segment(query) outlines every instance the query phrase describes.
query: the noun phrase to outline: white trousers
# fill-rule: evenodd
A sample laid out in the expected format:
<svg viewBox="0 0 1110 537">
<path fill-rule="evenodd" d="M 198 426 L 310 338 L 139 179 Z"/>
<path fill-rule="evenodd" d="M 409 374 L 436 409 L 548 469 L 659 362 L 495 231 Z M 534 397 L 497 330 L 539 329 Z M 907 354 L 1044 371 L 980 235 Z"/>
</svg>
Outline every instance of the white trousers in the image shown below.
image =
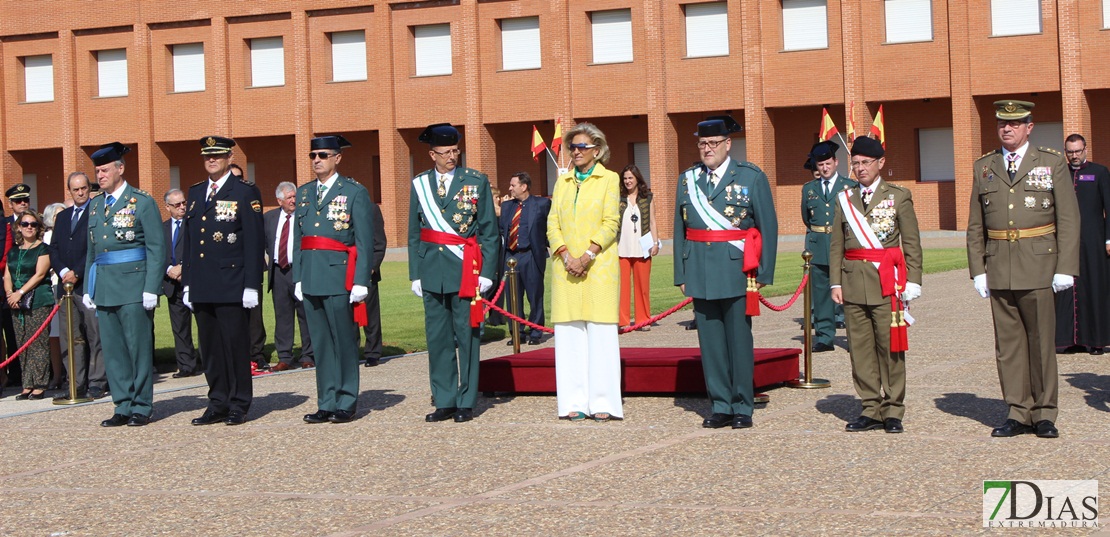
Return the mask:
<svg viewBox="0 0 1110 537">
<path fill-rule="evenodd" d="M 582 412 L 588 415 L 607 413 L 615 417 L 624 418 L 620 389 L 621 371 L 617 323 L 606 324 L 581 321 L 554 324 L 558 416 L 564 417 L 573 412 Z"/>
</svg>

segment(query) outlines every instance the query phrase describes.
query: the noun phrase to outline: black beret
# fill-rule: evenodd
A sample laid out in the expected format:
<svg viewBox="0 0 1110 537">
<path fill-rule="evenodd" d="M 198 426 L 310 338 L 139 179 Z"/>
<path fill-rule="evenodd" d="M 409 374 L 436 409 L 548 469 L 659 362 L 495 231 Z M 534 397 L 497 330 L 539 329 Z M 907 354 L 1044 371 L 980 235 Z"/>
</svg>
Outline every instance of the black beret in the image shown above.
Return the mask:
<svg viewBox="0 0 1110 537">
<path fill-rule="evenodd" d="M 738 123 L 729 115 L 723 115 L 719 116 L 710 116 L 704 121 L 698 123 L 695 135 L 699 137 L 727 136 L 731 133 L 742 131 L 742 126 Z"/>
<path fill-rule="evenodd" d="M 209 136 L 201 139 L 199 142 L 202 148 L 201 155 L 212 155 L 227 154 L 231 152 L 231 148 L 237 145 L 233 139 L 216 136 Z"/>
<path fill-rule="evenodd" d="M 811 160 L 815 163 L 822 162 L 829 159 L 836 158 L 836 154 L 840 147 L 839 145 L 831 141 L 823 141 L 813 145 L 808 155 Z"/>
<path fill-rule="evenodd" d="M 812 171 L 816 171 L 816 166 L 812 158 L 807 158 L 807 159 L 803 167 L 807 170 Z"/>
<path fill-rule="evenodd" d="M 340 135 L 332 135 L 313 138 L 310 142 L 310 149 L 314 150 L 325 149 L 340 152 L 341 150 L 352 146 L 353 145 Z"/>
<path fill-rule="evenodd" d="M 885 153 L 881 143 L 876 139 L 868 137 L 857 137 L 854 142 L 851 152 L 852 156 L 860 155 L 875 158 L 881 158 Z"/>
<path fill-rule="evenodd" d="M 30 188 L 28 184 L 20 183 L 13 186 L 6 191 L 6 196 L 11 200 L 30 198 Z"/>
<path fill-rule="evenodd" d="M 95 166 L 101 166 L 122 159 L 125 154 L 130 152 L 130 148 L 119 142 L 114 142 L 102 146 L 91 155 L 91 159 Z"/>
<path fill-rule="evenodd" d="M 430 125 L 421 133 L 418 139 L 420 142 L 429 143 L 432 147 L 441 146 L 450 146 L 457 145 L 459 140 L 459 131 L 448 123 Z"/>
</svg>

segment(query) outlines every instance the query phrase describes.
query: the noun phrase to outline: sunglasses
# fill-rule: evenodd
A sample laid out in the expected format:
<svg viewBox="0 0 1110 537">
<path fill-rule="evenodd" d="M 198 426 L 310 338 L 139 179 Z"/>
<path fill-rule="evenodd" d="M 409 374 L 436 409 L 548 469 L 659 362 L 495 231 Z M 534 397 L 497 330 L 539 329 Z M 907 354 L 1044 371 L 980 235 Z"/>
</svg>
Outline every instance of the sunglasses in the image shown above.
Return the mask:
<svg viewBox="0 0 1110 537">
<path fill-rule="evenodd" d="M 330 158 L 335 155 L 331 153 L 323 151 L 318 152 L 309 152 L 308 156 L 310 160 L 314 160 L 318 158 L 321 160 L 326 160 Z"/>
<path fill-rule="evenodd" d="M 577 143 L 573 143 L 568 146 L 573 150 L 583 150 L 596 148 L 599 146 L 595 144 Z"/>
<path fill-rule="evenodd" d="M 18 224 L 22 227 L 39 228 L 40 226 L 41 225 L 37 222 L 31 221 L 22 221 Z"/>
<path fill-rule="evenodd" d="M 22 204 L 24 203 L 29 204 L 29 199 L 27 198 L 24 198 L 20 199 L 12 200 L 12 203 L 17 204 Z"/>
<path fill-rule="evenodd" d="M 180 201 L 182 202 L 172 203 L 167 203 L 167 206 L 175 208 L 179 208 L 185 206 L 187 202 L 185 201 Z"/>
</svg>

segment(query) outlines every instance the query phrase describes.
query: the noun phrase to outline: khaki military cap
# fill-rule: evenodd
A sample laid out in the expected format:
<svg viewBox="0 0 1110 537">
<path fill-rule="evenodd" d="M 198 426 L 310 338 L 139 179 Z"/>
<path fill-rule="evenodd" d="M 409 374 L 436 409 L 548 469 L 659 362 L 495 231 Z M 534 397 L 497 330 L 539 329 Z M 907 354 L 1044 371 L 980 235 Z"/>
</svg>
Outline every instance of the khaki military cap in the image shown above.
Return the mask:
<svg viewBox="0 0 1110 537">
<path fill-rule="evenodd" d="M 1007 121 L 1014 120 L 1021 120 L 1030 116 L 1035 105 L 1031 102 L 1015 100 L 1002 100 L 994 102 L 996 113 L 996 118 Z"/>
</svg>

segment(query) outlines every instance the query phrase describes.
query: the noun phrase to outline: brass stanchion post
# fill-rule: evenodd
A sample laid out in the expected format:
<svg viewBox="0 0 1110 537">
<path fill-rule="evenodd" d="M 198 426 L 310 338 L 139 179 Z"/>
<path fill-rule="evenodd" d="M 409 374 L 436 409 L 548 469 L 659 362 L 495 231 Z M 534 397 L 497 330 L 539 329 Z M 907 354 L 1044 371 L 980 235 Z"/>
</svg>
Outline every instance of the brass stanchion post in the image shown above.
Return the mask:
<svg viewBox="0 0 1110 537">
<path fill-rule="evenodd" d="M 64 283 L 65 293 L 63 297 L 63 307 L 65 307 L 67 324 L 65 328 L 68 332 L 68 356 L 69 398 L 57 398 L 53 400 L 53 404 L 58 405 L 70 405 L 90 402 L 94 399 L 86 397 L 78 397 L 77 390 L 77 382 L 75 365 L 73 321 L 73 283 Z"/>
<path fill-rule="evenodd" d="M 814 379 L 812 375 L 812 333 L 813 329 L 811 317 L 812 313 L 812 288 L 811 267 L 812 253 L 807 250 L 801 253 L 804 261 L 803 270 L 803 276 L 807 279 L 803 295 L 803 319 L 804 335 L 803 339 L 804 365 L 803 378 L 787 382 L 786 385 L 793 388 L 809 389 L 830 387 L 831 383 L 825 379 Z"/>
<path fill-rule="evenodd" d="M 508 270 L 509 298 L 509 304 L 508 311 L 515 316 L 520 317 L 522 312 L 517 311 L 518 298 L 518 294 L 516 273 L 517 259 L 510 258 L 507 262 Z M 514 354 L 520 353 L 520 323 L 510 320 L 510 327 Z"/>
</svg>

